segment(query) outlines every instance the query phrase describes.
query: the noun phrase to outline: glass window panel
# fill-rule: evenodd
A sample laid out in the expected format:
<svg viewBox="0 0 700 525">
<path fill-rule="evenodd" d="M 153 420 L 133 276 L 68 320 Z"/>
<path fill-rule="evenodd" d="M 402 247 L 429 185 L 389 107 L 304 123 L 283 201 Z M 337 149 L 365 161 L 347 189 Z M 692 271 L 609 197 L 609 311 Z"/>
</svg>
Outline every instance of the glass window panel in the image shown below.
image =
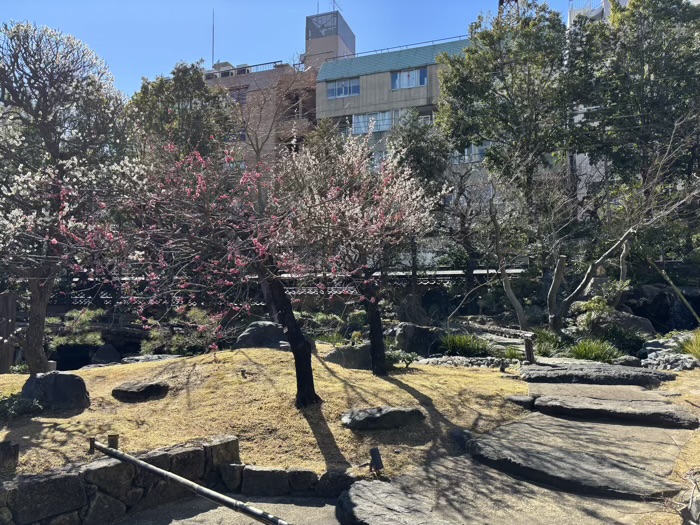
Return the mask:
<svg viewBox="0 0 700 525">
<path fill-rule="evenodd" d="M 359 78 L 357 78 L 351 80 L 351 95 L 360 95 L 360 82 Z"/>
<path fill-rule="evenodd" d="M 427 84 L 427 68 L 422 68 L 418 71 L 420 71 L 420 86 L 426 86 Z"/>
<path fill-rule="evenodd" d="M 392 89 L 395 90 L 400 89 L 400 73 L 396 72 L 392 74 Z"/>
<path fill-rule="evenodd" d="M 336 93 L 335 82 L 331 82 L 327 84 L 327 95 L 329 99 L 334 98 L 336 97 Z"/>
</svg>

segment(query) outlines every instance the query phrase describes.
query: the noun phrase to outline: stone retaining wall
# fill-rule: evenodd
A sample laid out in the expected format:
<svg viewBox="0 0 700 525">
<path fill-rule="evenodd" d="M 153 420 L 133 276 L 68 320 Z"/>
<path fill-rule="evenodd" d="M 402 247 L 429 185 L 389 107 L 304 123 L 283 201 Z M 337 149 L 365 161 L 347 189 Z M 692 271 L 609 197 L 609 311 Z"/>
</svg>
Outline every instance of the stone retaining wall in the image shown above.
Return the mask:
<svg viewBox="0 0 700 525">
<path fill-rule="evenodd" d="M 109 525 L 129 512 L 135 512 L 192 496 L 191 492 L 154 474 L 143 471 L 129 464 L 107 458 L 77 467 L 72 467 L 37 476 L 20 476 L 16 480 L 4 482 L 0 487 L 0 525 Z M 221 466 L 240 463 L 239 442 L 236 436 L 223 436 L 195 446 L 180 446 L 156 451 L 139 456 L 143 461 L 209 487 L 220 488 L 221 480 L 219 474 Z"/>
</svg>

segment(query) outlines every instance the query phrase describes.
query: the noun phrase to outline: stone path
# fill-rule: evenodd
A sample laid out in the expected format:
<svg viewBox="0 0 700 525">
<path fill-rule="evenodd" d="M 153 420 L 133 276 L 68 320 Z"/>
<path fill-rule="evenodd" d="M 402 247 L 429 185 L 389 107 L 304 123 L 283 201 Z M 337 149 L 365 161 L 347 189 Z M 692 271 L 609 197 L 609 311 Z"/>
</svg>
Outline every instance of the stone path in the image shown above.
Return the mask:
<svg viewBox="0 0 700 525">
<path fill-rule="evenodd" d="M 340 498 L 338 505 L 342 523 L 353 525 L 411 525 L 479 523 L 502 524 L 518 523 L 539 524 L 575 523 L 583 525 L 601 523 L 635 523 L 639 514 L 660 511 L 659 499 L 677 494 L 683 487 L 669 479 L 680 451 L 698 425 L 698 419 L 660 394 L 643 388 L 671 380 L 676 376 L 644 369 L 577 362 L 525 367 L 521 375 L 528 382 L 535 412 L 486 434 L 475 436 L 468 444 L 470 456 L 442 458 L 411 474 L 400 478 L 390 484 L 378 481 L 357 483 Z"/>
<path fill-rule="evenodd" d="M 201 498 L 195 498 L 164 506 L 125 517 L 115 525 L 260 525 L 256 521 L 232 510 L 220 507 Z M 246 503 L 271 513 L 285 520 L 294 525 L 335 525 L 339 524 L 335 517 L 335 500 L 326 500 L 311 498 L 296 498 L 279 497 L 275 498 L 258 498 L 248 499 Z M 240 495 L 234 495 L 233 498 L 240 498 Z"/>
</svg>

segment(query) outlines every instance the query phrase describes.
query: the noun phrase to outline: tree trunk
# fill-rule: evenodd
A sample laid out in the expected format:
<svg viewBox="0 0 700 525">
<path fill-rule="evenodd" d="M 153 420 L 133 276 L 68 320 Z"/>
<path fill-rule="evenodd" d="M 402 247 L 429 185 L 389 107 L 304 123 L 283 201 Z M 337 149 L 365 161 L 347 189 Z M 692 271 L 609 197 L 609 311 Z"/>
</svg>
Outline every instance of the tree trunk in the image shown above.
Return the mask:
<svg viewBox="0 0 700 525">
<path fill-rule="evenodd" d="M 494 229 L 494 242 L 497 254 L 499 272 L 505 293 L 516 313 L 519 325 L 521 330 L 526 331 L 530 328 L 521 304 L 512 289 L 510 279 L 508 275 L 504 257 L 501 245 L 501 234 L 500 225 L 493 205 L 493 201 L 490 202 L 490 216 Z"/>
<path fill-rule="evenodd" d="M 558 313 L 557 300 L 557 296 L 563 280 L 567 259 L 567 257 L 563 255 L 559 257 L 556 265 L 554 274 L 547 298 L 549 327 L 553 331 L 559 333 L 563 327 L 563 319 Z"/>
<path fill-rule="evenodd" d="M 6 374 L 10 372 L 10 368 L 14 363 L 14 342 L 16 323 L 16 308 L 17 298 L 15 294 L 9 292 L 0 294 L 0 374 Z"/>
<path fill-rule="evenodd" d="M 417 247 L 416 236 L 412 234 L 410 243 L 411 251 L 411 293 L 415 296 L 417 292 L 417 282 L 418 260 Z"/>
<path fill-rule="evenodd" d="M 629 241 L 626 241 L 623 246 L 622 252 L 620 256 L 620 268 L 619 285 L 619 289 L 616 293 L 611 306 L 616 309 L 617 309 L 624 295 L 623 285 L 627 279 L 628 267 L 627 260 L 631 250 Z"/>
<path fill-rule="evenodd" d="M 371 357 L 373 374 L 379 376 L 385 376 L 388 372 L 382 324 L 380 311 L 378 305 L 377 288 L 372 279 L 371 274 L 366 276 L 365 282 L 358 287 L 363 296 L 370 330 L 370 353 Z"/>
<path fill-rule="evenodd" d="M 267 266 L 260 264 L 257 269 L 258 275 L 261 280 L 261 287 L 266 304 L 273 320 L 281 325 L 287 337 L 295 362 L 295 369 L 297 390 L 295 406 L 299 408 L 322 402 L 321 398 L 316 394 L 312 366 L 312 346 L 310 341 L 306 339 L 294 316 L 291 302 L 285 290 L 284 286 L 277 277 L 274 265 Z"/>
<path fill-rule="evenodd" d="M 45 326 L 46 312 L 51 295 L 54 283 L 54 276 L 44 278 L 40 277 L 29 278 L 29 288 L 30 292 L 29 321 L 27 329 L 24 352 L 30 375 L 33 377 L 40 373 L 44 373 L 49 371 L 48 359 L 44 350 Z"/>
</svg>

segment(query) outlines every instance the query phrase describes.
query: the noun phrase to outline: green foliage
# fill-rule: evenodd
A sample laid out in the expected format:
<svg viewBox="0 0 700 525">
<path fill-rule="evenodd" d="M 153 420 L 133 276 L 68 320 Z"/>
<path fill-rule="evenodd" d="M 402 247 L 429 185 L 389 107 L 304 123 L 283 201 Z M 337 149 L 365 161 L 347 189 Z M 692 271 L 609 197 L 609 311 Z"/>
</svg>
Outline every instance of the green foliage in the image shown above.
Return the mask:
<svg viewBox="0 0 700 525">
<path fill-rule="evenodd" d="M 461 56 L 442 56 L 438 59 L 444 67 L 439 71 L 441 87 L 438 123 L 451 136 L 455 137 L 457 147 L 461 150 L 473 144 L 478 145 L 490 144 L 486 153 L 486 163 L 494 173 L 531 194 L 532 173 L 547 162 L 550 153 L 559 149 L 566 129 L 565 79 L 566 26 L 559 13 L 545 5 L 528 2 L 517 10 L 510 10 L 508 14 L 492 18 L 481 16 L 469 28 L 470 43 Z"/>
<path fill-rule="evenodd" d="M 354 310 L 348 314 L 347 319 L 348 329 L 353 330 L 360 330 L 366 326 L 367 326 L 367 315 L 365 311 L 361 310 Z"/>
<path fill-rule="evenodd" d="M 341 333 L 335 332 L 331 332 L 329 333 L 325 333 L 319 334 L 316 338 L 317 340 L 337 346 L 343 344 L 345 341 L 345 339 Z"/>
<path fill-rule="evenodd" d="M 339 329 L 344 323 L 342 319 L 336 314 L 331 314 L 323 312 L 318 312 L 312 315 L 314 320 L 321 328 L 335 330 Z"/>
<path fill-rule="evenodd" d="M 569 354 L 572 358 L 596 361 L 606 363 L 610 363 L 615 359 L 622 355 L 613 345 L 606 341 L 591 339 L 585 339 L 580 341 L 570 348 Z"/>
<path fill-rule="evenodd" d="M 65 322 L 62 326 L 59 318 L 48 318 L 47 321 L 46 331 L 49 338 L 49 349 L 54 350 L 61 346 L 87 345 L 92 346 L 102 346 L 104 343 L 101 333 L 97 331 L 90 330 L 90 325 L 100 317 L 104 315 L 105 311 L 101 309 L 86 309 L 79 310 L 71 310 L 65 314 Z"/>
<path fill-rule="evenodd" d="M 130 109 L 138 127 L 149 137 L 161 143 L 172 143 L 184 154 L 197 150 L 204 156 L 211 154 L 212 145 L 224 142 L 231 131 L 240 128 L 240 118 L 234 101 L 223 88 L 210 86 L 204 81 L 203 61 L 189 64 L 183 62 L 176 64 L 169 77 L 159 77 L 154 80 L 143 79 L 141 89 L 133 97 L 130 103 Z M 210 140 L 211 136 L 215 137 L 215 141 Z"/>
<path fill-rule="evenodd" d="M 451 356 L 474 357 L 486 357 L 492 354 L 493 349 L 491 343 L 484 339 L 472 334 L 447 334 L 442 337 L 440 344 L 441 351 L 446 355 Z"/>
<path fill-rule="evenodd" d="M 434 182 L 440 179 L 446 170 L 451 149 L 449 142 L 440 129 L 422 120 L 415 109 L 409 109 L 401 118 L 399 124 L 390 131 L 386 140 L 387 150 L 392 157 L 396 159 L 399 166 L 408 169 L 421 180 L 427 183 Z"/>
<path fill-rule="evenodd" d="M 523 358 L 523 354 L 517 349 L 512 347 L 508 347 L 505 351 L 504 356 L 505 359 L 512 360 L 517 359 L 519 360 Z"/>
<path fill-rule="evenodd" d="M 401 363 L 407 368 L 414 362 L 420 359 L 420 357 L 418 354 L 411 352 L 407 352 L 400 350 L 392 350 L 386 352 L 386 357 L 387 363 L 391 366 L 395 366 Z"/>
<path fill-rule="evenodd" d="M 160 353 L 183 355 L 189 355 L 207 352 L 219 339 L 217 331 L 217 323 L 213 322 L 206 311 L 196 308 L 191 308 L 182 315 L 170 320 L 167 324 L 152 322 L 153 327 L 149 333 L 149 338 L 141 342 L 141 353 L 145 355 Z"/>
<path fill-rule="evenodd" d="M 551 357 L 558 351 L 564 348 L 565 344 L 561 336 L 550 330 L 538 328 L 533 330 L 536 335 L 535 342 L 535 353 L 540 356 L 545 357 Z"/>
<path fill-rule="evenodd" d="M 364 337 L 361 331 L 353 331 L 351 335 L 350 340 L 352 345 L 356 346 L 362 344 L 363 340 L 364 342 Z"/>
<path fill-rule="evenodd" d="M 580 322 L 581 327 L 589 331 L 593 325 L 593 321 L 601 317 L 611 314 L 614 310 L 603 296 L 596 296 L 587 301 L 576 303 L 572 309 L 572 313 L 577 314 L 584 314 Z"/>
<path fill-rule="evenodd" d="M 43 411 L 43 408 L 36 400 L 24 398 L 19 394 L 15 394 L 8 397 L 0 396 L 0 420 L 8 421 L 22 416 L 31 415 L 35 415 Z"/>
<path fill-rule="evenodd" d="M 637 331 L 627 329 L 615 324 L 611 324 L 604 332 L 601 339 L 610 343 L 623 353 L 630 355 L 635 355 L 643 346 L 647 339 L 645 335 Z"/>
<path fill-rule="evenodd" d="M 700 330 L 696 330 L 692 335 L 690 339 L 684 342 L 680 345 L 683 352 L 687 353 L 700 360 Z"/>
<path fill-rule="evenodd" d="M 27 364 L 26 363 L 22 363 L 20 364 L 12 365 L 10 368 L 10 373 L 13 374 L 28 374 L 29 372 L 29 368 Z"/>
</svg>

